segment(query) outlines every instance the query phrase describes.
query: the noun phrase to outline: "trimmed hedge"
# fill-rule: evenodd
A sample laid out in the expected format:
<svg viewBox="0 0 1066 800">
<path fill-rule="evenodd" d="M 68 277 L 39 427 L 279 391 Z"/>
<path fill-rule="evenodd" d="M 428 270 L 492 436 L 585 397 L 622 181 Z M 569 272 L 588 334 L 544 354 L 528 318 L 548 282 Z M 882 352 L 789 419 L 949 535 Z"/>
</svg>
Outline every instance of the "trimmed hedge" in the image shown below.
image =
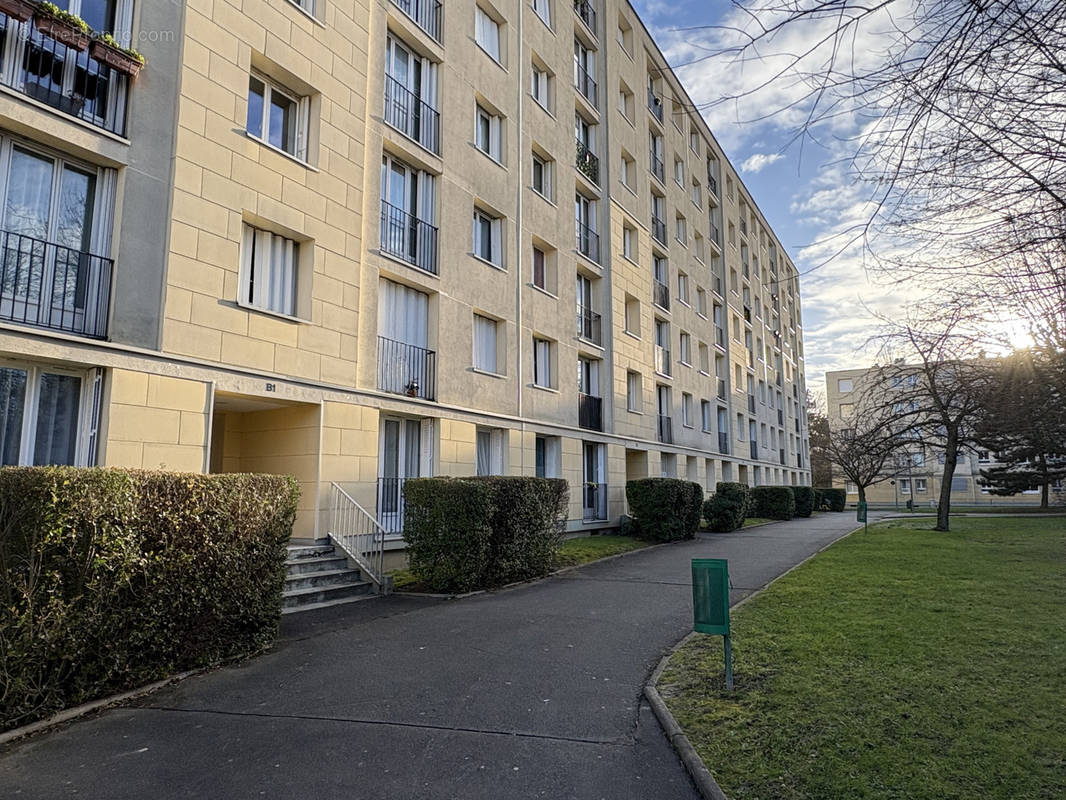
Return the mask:
<svg viewBox="0 0 1066 800">
<path fill-rule="evenodd" d="M 0 468 L 0 687 L 0 728 L 13 728 L 68 707 L 186 670 L 250 654 L 272 643 L 278 635 L 286 551 L 296 513 L 299 488 L 292 477 L 260 475 L 211 475 L 71 467 Z"/>
<path fill-rule="evenodd" d="M 847 494 L 845 489 L 833 488 L 821 488 L 815 491 L 821 492 L 822 496 L 822 500 L 821 507 L 829 511 L 836 512 L 843 512 L 846 506 Z"/>
<path fill-rule="evenodd" d="M 815 509 L 815 502 L 816 490 L 808 486 L 794 486 L 792 489 L 795 501 L 795 517 L 810 517 Z"/>
<path fill-rule="evenodd" d="M 751 495 L 754 512 L 751 516 L 777 520 L 790 520 L 795 516 L 796 503 L 792 488 L 788 486 L 761 486 L 751 489 Z"/>
<path fill-rule="evenodd" d="M 409 568 L 419 582 L 438 592 L 466 592 L 542 576 L 551 572 L 563 532 L 569 501 L 569 490 L 566 480 L 510 476 L 463 478 L 442 477 L 410 479 L 404 484 L 404 528 Z"/>
<path fill-rule="evenodd" d="M 742 528 L 747 515 L 750 493 L 749 487 L 745 484 L 733 482 L 719 482 L 716 486 L 716 493 L 704 503 L 703 514 L 710 529 L 716 532 L 729 532 Z"/>
<path fill-rule="evenodd" d="M 699 527 L 703 496 L 702 487 L 697 483 L 675 478 L 646 478 L 627 481 L 626 496 L 633 519 L 631 524 L 634 535 L 649 541 L 667 542 L 693 538 Z"/>
</svg>

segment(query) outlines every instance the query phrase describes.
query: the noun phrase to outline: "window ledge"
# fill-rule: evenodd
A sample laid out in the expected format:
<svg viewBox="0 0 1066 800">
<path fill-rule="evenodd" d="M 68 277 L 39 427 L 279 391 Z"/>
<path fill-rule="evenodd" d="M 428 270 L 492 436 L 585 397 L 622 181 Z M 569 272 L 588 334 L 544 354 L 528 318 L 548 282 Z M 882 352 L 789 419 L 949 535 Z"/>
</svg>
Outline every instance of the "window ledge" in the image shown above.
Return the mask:
<svg viewBox="0 0 1066 800">
<path fill-rule="evenodd" d="M 295 0 L 289 0 L 291 5 L 304 16 L 317 25 L 325 29 L 325 24 L 314 15 L 314 13 L 304 8 Z"/>
<path fill-rule="evenodd" d="M 637 333 L 628 330 L 624 330 L 623 333 L 638 341 L 641 341 L 641 336 Z"/>
<path fill-rule="evenodd" d="M 526 387 L 553 394 L 560 394 L 560 389 L 553 387 L 540 385 L 535 383 L 529 383 Z"/>
<path fill-rule="evenodd" d="M 242 301 L 234 301 L 234 305 L 245 310 L 266 315 L 297 324 L 312 324 L 312 320 L 281 312 Z"/>
<path fill-rule="evenodd" d="M 261 138 L 256 136 L 245 130 L 245 136 L 260 145 L 313 172 L 318 173 L 320 170 L 308 162 L 272 144 Z"/>
<path fill-rule="evenodd" d="M 504 266 L 496 264 L 472 252 L 470 254 L 475 260 L 501 272 L 507 272 L 507 270 Z"/>
<path fill-rule="evenodd" d="M 559 296 L 555 294 L 544 288 L 540 287 L 533 283 L 528 283 L 528 287 L 542 294 L 555 300 L 559 300 Z"/>
<path fill-rule="evenodd" d="M 475 367 L 470 367 L 471 371 L 476 374 L 490 377 L 498 379 L 506 379 L 508 375 Z"/>
<path fill-rule="evenodd" d="M 627 408 L 627 412 L 633 414 L 643 416 L 644 412 L 640 410 L 635 409 Z"/>
</svg>

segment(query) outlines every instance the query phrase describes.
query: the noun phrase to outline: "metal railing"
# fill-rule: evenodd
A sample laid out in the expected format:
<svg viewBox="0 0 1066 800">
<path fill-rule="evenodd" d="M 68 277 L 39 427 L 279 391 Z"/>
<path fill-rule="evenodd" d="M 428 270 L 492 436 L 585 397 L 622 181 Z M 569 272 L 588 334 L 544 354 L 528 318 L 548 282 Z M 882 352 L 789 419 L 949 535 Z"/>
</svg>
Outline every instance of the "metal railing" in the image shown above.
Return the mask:
<svg viewBox="0 0 1066 800">
<path fill-rule="evenodd" d="M 655 363 L 654 365 L 655 371 L 663 375 L 672 376 L 672 371 L 670 351 L 662 346 L 656 345 L 654 352 Z"/>
<path fill-rule="evenodd" d="M 654 177 L 658 179 L 660 183 L 665 183 L 665 177 L 664 164 L 662 158 L 656 154 L 654 150 L 649 150 L 650 162 L 650 170 Z"/>
<path fill-rule="evenodd" d="M 659 442 L 668 444 L 673 443 L 672 417 L 665 415 L 659 414 L 657 420 L 657 437 Z"/>
<path fill-rule="evenodd" d="M 391 0 L 399 8 L 421 28 L 436 41 L 441 42 L 441 19 L 442 3 L 438 0 Z"/>
<path fill-rule="evenodd" d="M 390 478 L 381 477 L 377 479 L 377 523 L 388 536 L 402 536 L 404 527 L 404 499 L 403 490 L 407 477 L 394 477 Z"/>
<path fill-rule="evenodd" d="M 438 228 L 383 200 L 381 220 L 381 250 L 405 261 L 413 266 L 433 274 L 437 274 L 437 248 Z"/>
<path fill-rule="evenodd" d="M 368 512 L 335 482 L 330 483 L 330 527 L 328 533 L 330 540 L 355 562 L 368 578 L 381 590 L 384 581 L 383 566 L 383 551 L 386 532 Z"/>
<path fill-rule="evenodd" d="M 729 454 L 728 432 L 718 432 L 718 449 L 721 454 Z"/>
<path fill-rule="evenodd" d="M 599 159 L 592 151 L 587 144 L 578 139 L 576 142 L 576 167 L 583 174 L 594 184 L 599 184 Z"/>
<path fill-rule="evenodd" d="M 578 411 L 579 423 L 579 427 L 587 429 L 601 431 L 603 430 L 602 398 L 584 393 L 579 393 Z"/>
<path fill-rule="evenodd" d="M 599 234 L 579 220 L 576 220 L 576 228 L 577 248 L 583 255 L 589 258 L 594 262 L 599 263 L 600 254 L 599 249 Z"/>
<path fill-rule="evenodd" d="M 608 485 L 604 483 L 590 483 L 583 484 L 582 500 L 583 522 L 603 521 L 608 519 Z"/>
<path fill-rule="evenodd" d="M 661 97 L 660 99 L 649 87 L 648 94 L 648 105 L 649 109 L 655 118 L 661 123 L 663 122 L 663 105 Z"/>
<path fill-rule="evenodd" d="M 708 188 L 712 194 L 716 197 L 718 197 L 718 190 L 717 179 L 709 170 L 707 179 L 708 183 Z"/>
<path fill-rule="evenodd" d="M 653 279 L 653 303 L 664 310 L 670 310 L 670 293 L 668 285 L 662 282 L 657 279 Z"/>
<path fill-rule="evenodd" d="M 378 365 L 377 388 L 387 392 L 431 401 L 435 400 L 436 366 L 436 352 L 422 347 L 378 336 Z"/>
<path fill-rule="evenodd" d="M 586 0 L 575 0 L 574 5 L 575 12 L 593 34 L 596 34 L 596 12 L 591 3 Z"/>
<path fill-rule="evenodd" d="M 422 100 L 395 78 L 385 74 L 384 113 L 385 122 L 433 153 L 440 154 L 440 116 L 438 111 Z"/>
<path fill-rule="evenodd" d="M 664 221 L 653 215 L 651 219 L 651 230 L 653 238 L 662 244 L 666 244 L 667 233 L 666 232 L 666 225 Z"/>
<path fill-rule="evenodd" d="M 579 308 L 577 313 L 578 335 L 581 338 L 598 345 L 602 345 L 602 319 L 600 314 L 591 310 L 590 308 Z"/>
<path fill-rule="evenodd" d="M 0 319 L 99 339 L 106 338 L 113 267 L 113 260 L 11 231 L 0 231 Z"/>
<path fill-rule="evenodd" d="M 130 82 L 128 76 L 93 58 L 89 51 L 81 52 L 67 46 L 35 28 L 33 22 L 26 22 L 11 41 L 17 50 L 11 62 L 15 67 L 3 75 L 4 84 L 54 109 L 112 133 L 125 136 L 127 99 Z M 0 41 L 7 40 L 9 30 L 20 25 L 12 18 L 0 13 Z"/>
<path fill-rule="evenodd" d="M 575 60 L 575 87 L 588 101 L 592 106 L 597 107 L 597 84 L 595 80 L 582 65 Z"/>
</svg>

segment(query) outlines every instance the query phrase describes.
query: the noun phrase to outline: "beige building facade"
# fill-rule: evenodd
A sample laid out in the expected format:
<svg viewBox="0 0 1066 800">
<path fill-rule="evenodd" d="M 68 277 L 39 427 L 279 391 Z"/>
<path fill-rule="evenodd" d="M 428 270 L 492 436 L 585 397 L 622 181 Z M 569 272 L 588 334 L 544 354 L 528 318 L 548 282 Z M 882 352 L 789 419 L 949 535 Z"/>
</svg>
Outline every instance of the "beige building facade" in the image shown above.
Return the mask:
<svg viewBox="0 0 1066 800">
<path fill-rule="evenodd" d="M 612 528 L 625 511 L 625 481 L 654 474 L 689 478 L 712 490 L 718 480 L 794 485 L 810 483 L 800 299 L 796 269 L 628 2 L 372 0 L 188 0 L 184 2 L 69 0 L 59 4 L 143 52 L 148 64 L 134 77 L 40 24 L 2 15 L 7 48 L 0 83 L 0 164 L 5 246 L 0 307 L 0 380 L 6 402 L 4 464 L 64 463 L 221 472 L 258 471 L 294 474 L 304 490 L 295 536 L 322 540 L 337 523 L 338 502 L 365 515 L 395 553 L 402 552 L 402 482 L 424 475 L 522 474 L 564 477 L 571 482 L 570 530 Z"/>
</svg>

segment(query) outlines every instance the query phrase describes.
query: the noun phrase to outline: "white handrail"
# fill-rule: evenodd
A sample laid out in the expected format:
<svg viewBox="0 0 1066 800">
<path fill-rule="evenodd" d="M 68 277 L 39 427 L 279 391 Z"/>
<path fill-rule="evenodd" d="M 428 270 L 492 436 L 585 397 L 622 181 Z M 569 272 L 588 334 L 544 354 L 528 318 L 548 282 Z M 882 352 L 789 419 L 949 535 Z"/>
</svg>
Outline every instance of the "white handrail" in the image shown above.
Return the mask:
<svg viewBox="0 0 1066 800">
<path fill-rule="evenodd" d="M 329 537 L 347 556 L 357 563 L 366 575 L 380 590 L 384 582 L 383 559 L 385 532 L 374 517 L 335 482 L 331 482 L 331 517 Z"/>
</svg>

